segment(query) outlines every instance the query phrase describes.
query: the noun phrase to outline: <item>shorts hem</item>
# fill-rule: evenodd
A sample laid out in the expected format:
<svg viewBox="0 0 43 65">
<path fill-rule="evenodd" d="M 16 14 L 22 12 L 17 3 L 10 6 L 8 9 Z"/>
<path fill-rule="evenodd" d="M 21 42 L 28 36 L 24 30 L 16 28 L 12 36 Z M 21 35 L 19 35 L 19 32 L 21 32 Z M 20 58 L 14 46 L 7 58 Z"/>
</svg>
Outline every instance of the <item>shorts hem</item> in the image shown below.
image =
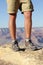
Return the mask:
<svg viewBox="0 0 43 65">
<path fill-rule="evenodd" d="M 11 11 L 7 11 L 9 15 L 11 12 L 13 14 L 18 12 Z"/>
<path fill-rule="evenodd" d="M 30 9 L 26 10 L 22 10 L 22 12 L 26 11 L 30 11 L 33 12 L 35 10 L 33 9 Z"/>
</svg>

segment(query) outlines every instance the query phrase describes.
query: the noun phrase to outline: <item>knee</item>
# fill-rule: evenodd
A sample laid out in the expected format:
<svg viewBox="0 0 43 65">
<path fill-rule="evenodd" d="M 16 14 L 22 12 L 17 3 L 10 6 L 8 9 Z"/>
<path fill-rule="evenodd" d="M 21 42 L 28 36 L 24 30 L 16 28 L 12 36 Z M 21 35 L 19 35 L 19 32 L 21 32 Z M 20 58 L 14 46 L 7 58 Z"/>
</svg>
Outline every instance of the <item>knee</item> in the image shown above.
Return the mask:
<svg viewBox="0 0 43 65">
<path fill-rule="evenodd" d="M 24 17 L 28 19 L 29 18 L 31 18 L 32 14 L 31 12 L 24 12 Z"/>
<path fill-rule="evenodd" d="M 17 19 L 16 18 L 16 14 L 9 14 L 11 20 Z"/>
</svg>

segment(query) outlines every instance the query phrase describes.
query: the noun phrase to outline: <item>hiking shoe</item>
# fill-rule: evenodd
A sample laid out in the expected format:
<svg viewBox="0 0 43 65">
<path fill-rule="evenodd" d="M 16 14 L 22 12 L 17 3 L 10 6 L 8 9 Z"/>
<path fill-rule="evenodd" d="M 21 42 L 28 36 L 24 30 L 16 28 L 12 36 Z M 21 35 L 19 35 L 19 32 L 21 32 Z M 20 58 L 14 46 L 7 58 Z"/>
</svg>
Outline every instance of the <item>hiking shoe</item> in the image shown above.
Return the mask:
<svg viewBox="0 0 43 65">
<path fill-rule="evenodd" d="M 26 49 L 33 50 L 33 51 L 38 50 L 37 46 L 34 45 L 30 39 L 27 43 L 25 40 L 25 45 Z"/>
<path fill-rule="evenodd" d="M 12 45 L 12 49 L 15 51 L 19 51 L 20 48 L 19 47 L 17 39 Z"/>
</svg>

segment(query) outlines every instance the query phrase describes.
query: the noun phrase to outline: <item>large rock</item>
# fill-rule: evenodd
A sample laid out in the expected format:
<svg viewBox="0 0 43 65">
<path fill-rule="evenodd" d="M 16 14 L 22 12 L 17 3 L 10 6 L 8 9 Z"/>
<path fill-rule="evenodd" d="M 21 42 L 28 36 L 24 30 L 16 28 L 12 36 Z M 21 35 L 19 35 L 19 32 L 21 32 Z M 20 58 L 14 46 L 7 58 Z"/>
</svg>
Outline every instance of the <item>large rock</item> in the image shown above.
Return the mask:
<svg viewBox="0 0 43 65">
<path fill-rule="evenodd" d="M 11 45 L 6 45 L 4 46 L 0 46 L 0 65 L 43 65 L 43 49 L 42 49 L 35 51 L 26 50 L 24 51 L 20 51 L 16 52 L 12 50 Z"/>
</svg>

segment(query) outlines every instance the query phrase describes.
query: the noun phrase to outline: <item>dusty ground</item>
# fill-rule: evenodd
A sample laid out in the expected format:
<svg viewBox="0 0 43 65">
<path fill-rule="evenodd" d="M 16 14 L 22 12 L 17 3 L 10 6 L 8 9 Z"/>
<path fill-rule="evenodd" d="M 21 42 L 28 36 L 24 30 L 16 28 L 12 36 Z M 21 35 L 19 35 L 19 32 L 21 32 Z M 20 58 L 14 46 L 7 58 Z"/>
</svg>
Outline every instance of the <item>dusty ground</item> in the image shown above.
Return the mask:
<svg viewBox="0 0 43 65">
<path fill-rule="evenodd" d="M 26 50 L 24 51 L 20 51 L 16 52 L 11 49 L 10 45 L 6 45 L 4 46 L 0 46 L 0 65 L 43 65 L 43 49 L 42 49 L 35 51 Z"/>
</svg>

